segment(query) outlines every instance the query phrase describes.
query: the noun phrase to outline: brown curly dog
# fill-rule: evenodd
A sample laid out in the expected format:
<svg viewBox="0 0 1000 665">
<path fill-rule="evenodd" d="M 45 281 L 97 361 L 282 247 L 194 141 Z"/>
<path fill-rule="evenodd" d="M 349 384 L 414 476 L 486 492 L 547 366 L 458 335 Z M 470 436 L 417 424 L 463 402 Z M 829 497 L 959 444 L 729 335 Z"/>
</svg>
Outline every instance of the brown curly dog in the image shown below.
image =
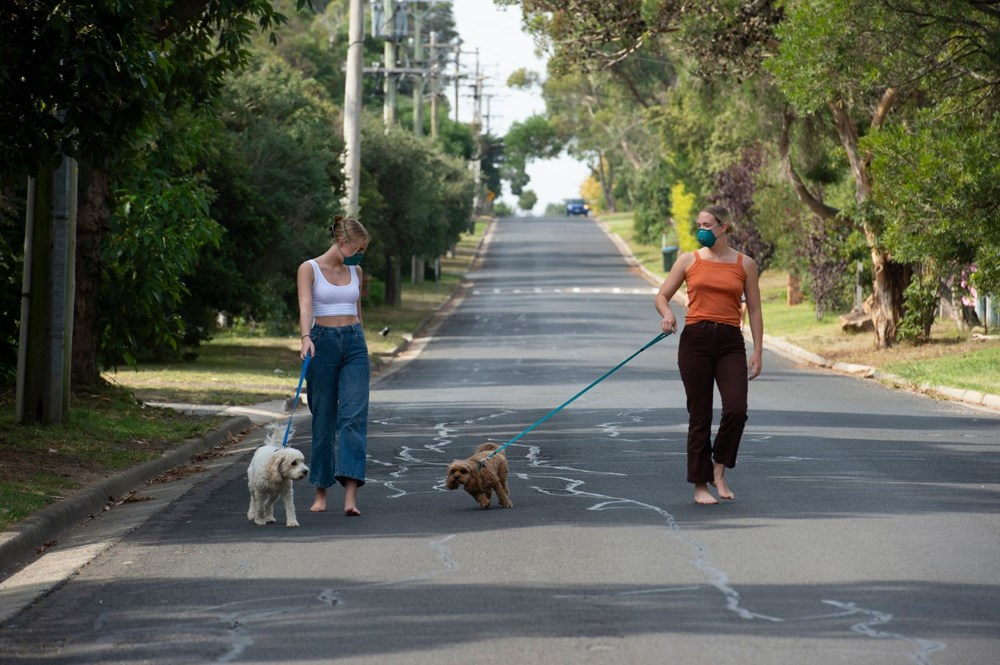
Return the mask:
<svg viewBox="0 0 1000 665">
<path fill-rule="evenodd" d="M 493 443 L 486 443 L 479 446 L 471 456 L 464 460 L 454 460 L 448 467 L 446 485 L 449 490 L 454 490 L 461 486 L 485 509 L 490 507 L 492 492 L 496 491 L 500 505 L 506 508 L 512 508 L 507 480 L 508 472 L 508 464 L 503 451 L 486 460 L 489 454 L 500 447 Z M 480 469 L 480 463 L 485 461 Z"/>
</svg>

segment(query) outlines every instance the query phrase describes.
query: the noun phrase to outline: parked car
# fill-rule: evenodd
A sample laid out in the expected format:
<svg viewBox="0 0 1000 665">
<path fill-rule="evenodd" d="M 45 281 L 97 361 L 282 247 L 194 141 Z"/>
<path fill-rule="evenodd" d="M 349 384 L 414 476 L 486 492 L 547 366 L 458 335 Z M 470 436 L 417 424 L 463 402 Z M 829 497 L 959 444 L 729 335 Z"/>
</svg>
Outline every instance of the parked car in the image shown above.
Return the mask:
<svg viewBox="0 0 1000 665">
<path fill-rule="evenodd" d="M 575 199 L 568 199 L 566 203 L 566 216 L 574 216 L 578 215 L 589 216 L 589 206 L 583 199 L 577 198 Z"/>
</svg>

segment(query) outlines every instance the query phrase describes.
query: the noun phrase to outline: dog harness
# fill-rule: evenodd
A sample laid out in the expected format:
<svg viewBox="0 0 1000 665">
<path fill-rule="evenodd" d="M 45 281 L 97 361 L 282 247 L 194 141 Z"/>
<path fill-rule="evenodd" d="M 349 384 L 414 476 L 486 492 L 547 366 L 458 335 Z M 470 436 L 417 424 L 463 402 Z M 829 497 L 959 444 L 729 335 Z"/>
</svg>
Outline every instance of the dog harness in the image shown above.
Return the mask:
<svg viewBox="0 0 1000 665">
<path fill-rule="evenodd" d="M 346 315 L 357 316 L 357 305 L 360 295 L 359 283 L 356 266 L 347 266 L 351 276 L 351 281 L 348 285 L 340 286 L 329 283 L 323 274 L 318 264 L 314 259 L 308 260 L 313 268 L 314 278 L 312 293 L 313 317 L 335 316 Z"/>
</svg>

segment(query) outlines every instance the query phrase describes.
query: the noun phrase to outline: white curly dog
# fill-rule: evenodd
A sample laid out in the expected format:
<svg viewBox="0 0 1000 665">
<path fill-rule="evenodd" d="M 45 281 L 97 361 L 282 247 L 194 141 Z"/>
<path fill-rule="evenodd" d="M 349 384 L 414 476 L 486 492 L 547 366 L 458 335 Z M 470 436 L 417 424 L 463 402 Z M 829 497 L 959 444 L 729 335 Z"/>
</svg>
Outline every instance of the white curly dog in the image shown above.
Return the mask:
<svg viewBox="0 0 1000 665">
<path fill-rule="evenodd" d="M 298 527 L 293 494 L 293 481 L 306 478 L 310 469 L 304 462 L 304 453 L 294 448 L 281 446 L 277 441 L 281 426 L 271 425 L 264 443 L 255 451 L 247 471 L 250 502 L 247 517 L 257 525 L 264 525 L 276 521 L 273 512 L 274 505 L 280 497 L 283 501 L 287 527 Z"/>
</svg>

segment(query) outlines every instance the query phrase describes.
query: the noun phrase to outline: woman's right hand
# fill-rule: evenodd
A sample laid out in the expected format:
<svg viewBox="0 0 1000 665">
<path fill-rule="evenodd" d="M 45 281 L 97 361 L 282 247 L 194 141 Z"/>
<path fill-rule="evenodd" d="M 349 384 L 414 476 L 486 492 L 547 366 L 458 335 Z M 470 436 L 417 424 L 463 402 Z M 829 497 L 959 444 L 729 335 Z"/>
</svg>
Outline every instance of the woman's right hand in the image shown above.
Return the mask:
<svg viewBox="0 0 1000 665">
<path fill-rule="evenodd" d="M 315 348 L 310 336 L 303 336 L 301 340 L 302 344 L 301 343 L 300 359 L 305 360 L 306 356 L 315 356 Z"/>
<path fill-rule="evenodd" d="M 677 330 L 677 322 L 673 313 L 668 308 L 661 321 L 661 328 L 662 332 L 669 335 L 675 333 Z"/>
</svg>

